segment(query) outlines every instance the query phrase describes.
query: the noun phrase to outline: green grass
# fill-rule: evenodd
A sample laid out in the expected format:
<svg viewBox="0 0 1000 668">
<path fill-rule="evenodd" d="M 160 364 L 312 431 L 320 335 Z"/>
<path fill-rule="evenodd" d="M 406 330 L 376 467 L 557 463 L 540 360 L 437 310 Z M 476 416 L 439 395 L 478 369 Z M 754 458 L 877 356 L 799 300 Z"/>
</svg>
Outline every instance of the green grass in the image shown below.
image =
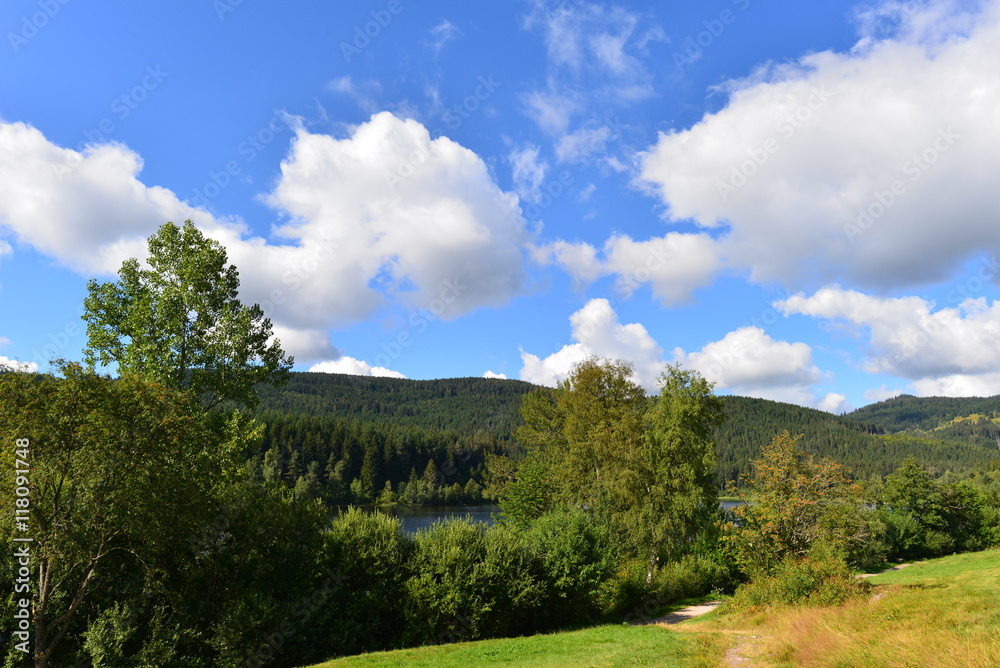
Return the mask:
<svg viewBox="0 0 1000 668">
<path fill-rule="evenodd" d="M 726 612 L 694 621 L 678 628 L 688 633 L 699 633 L 707 638 L 703 644 L 716 661 L 727 650 L 736 651 L 752 665 L 775 667 L 796 666 L 863 667 L 900 666 L 928 668 L 983 668 L 1000 666 L 1000 550 L 957 555 L 923 562 L 867 580 L 874 587 L 865 595 L 838 606 L 819 607 L 777 606 L 764 611 Z"/>
<path fill-rule="evenodd" d="M 694 658 L 701 653 L 699 637 L 682 635 L 660 626 L 624 626 L 619 624 L 574 631 L 519 638 L 488 640 L 366 654 L 338 659 L 318 665 L 312 668 L 368 668 L 398 666 L 436 668 L 465 668 L 471 666 L 515 666 L 565 668 L 574 667 L 652 667 L 663 668 L 713 665 Z"/>
<path fill-rule="evenodd" d="M 521 638 L 489 640 L 344 657 L 312 668 L 369 668 L 395 666 L 438 668 L 511 666 L 566 668 L 587 667 L 646 666 L 663 668 L 725 666 L 727 652 L 735 652 L 754 666 L 787 667 L 810 666 L 851 667 L 913 666 L 923 668 L 1000 667 L 1000 550 L 957 555 L 923 562 L 867 580 L 874 587 L 865 595 L 838 606 L 817 607 L 781 606 L 762 611 L 727 611 L 724 606 L 706 615 L 674 627 L 606 625 L 588 629 Z"/>
</svg>

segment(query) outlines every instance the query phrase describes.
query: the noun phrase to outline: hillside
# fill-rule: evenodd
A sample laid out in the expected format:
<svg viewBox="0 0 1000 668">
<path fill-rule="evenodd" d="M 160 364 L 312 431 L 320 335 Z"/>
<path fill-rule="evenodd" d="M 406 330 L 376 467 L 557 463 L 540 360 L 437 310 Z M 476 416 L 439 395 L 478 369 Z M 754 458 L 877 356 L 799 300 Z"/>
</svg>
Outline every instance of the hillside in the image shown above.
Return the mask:
<svg viewBox="0 0 1000 668">
<path fill-rule="evenodd" d="M 1000 395 L 991 397 L 916 397 L 909 394 L 900 396 L 861 408 L 844 416 L 849 420 L 865 423 L 876 423 L 888 433 L 905 435 L 936 440 L 967 443 L 990 449 L 1000 448 Z"/>
<path fill-rule="evenodd" d="M 538 387 L 524 381 L 486 378 L 464 378 L 433 380 L 418 380 L 321 373 L 292 373 L 287 384 L 281 389 L 263 385 L 258 387 L 261 410 L 320 416 L 332 415 L 360 421 L 450 431 L 463 435 L 488 432 L 503 440 L 509 439 L 520 422 L 520 397 Z"/>
<path fill-rule="evenodd" d="M 912 456 L 924 465 L 940 472 L 987 466 L 1000 458 L 1000 453 L 992 441 L 984 441 L 958 435 L 961 425 L 955 425 L 950 432 L 921 432 L 893 429 L 891 420 L 888 426 L 880 422 L 881 414 L 877 411 L 867 420 L 857 412 L 850 418 L 795 405 L 754 398 L 728 396 L 723 398 L 726 407 L 727 419 L 716 434 L 720 477 L 724 480 L 737 480 L 740 473 L 747 473 L 747 463 L 758 456 L 761 448 L 777 433 L 786 429 L 794 435 L 802 434 L 800 443 L 805 451 L 817 455 L 832 458 L 850 467 L 857 478 L 889 474 L 907 457 Z"/>
<path fill-rule="evenodd" d="M 349 485 L 359 474 L 369 445 L 379 448 L 378 471 L 369 483 L 379 490 L 387 479 L 394 485 L 408 478 L 412 468 L 420 475 L 432 458 L 438 468 L 445 460 L 458 462 L 454 482 L 464 485 L 475 478 L 480 484 L 484 452 L 518 448 L 511 440 L 520 420 L 521 397 L 538 386 L 518 380 L 467 378 L 435 380 L 414 380 L 315 373 L 294 373 L 284 388 L 261 387 L 260 415 L 270 426 L 261 456 L 274 447 L 282 475 L 292 483 L 316 460 L 320 472 L 329 472 L 342 460 L 343 485 Z M 841 461 L 860 478 L 890 473 L 909 455 L 938 471 L 988 466 L 1000 456 L 995 441 L 985 435 L 1000 435 L 1000 425 L 988 419 L 961 419 L 977 410 L 991 416 L 989 400 L 930 400 L 902 397 L 861 409 L 845 417 L 813 409 L 757 398 L 727 396 L 723 397 L 727 418 L 716 434 L 720 484 L 739 478 L 775 434 L 785 430 L 802 435 L 801 445 L 806 451 Z"/>
</svg>

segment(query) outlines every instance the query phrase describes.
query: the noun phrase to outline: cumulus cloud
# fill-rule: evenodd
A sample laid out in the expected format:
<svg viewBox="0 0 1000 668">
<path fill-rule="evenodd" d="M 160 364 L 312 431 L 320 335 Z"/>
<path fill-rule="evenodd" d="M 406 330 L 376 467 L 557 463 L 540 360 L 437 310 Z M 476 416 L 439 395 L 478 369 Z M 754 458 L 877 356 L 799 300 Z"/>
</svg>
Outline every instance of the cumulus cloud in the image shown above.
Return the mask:
<svg viewBox="0 0 1000 668">
<path fill-rule="evenodd" d="M 488 370 L 483 374 L 483 378 L 490 378 L 507 379 L 506 375 L 502 373 L 496 373 L 490 370 Z"/>
<path fill-rule="evenodd" d="M 12 371 L 34 373 L 38 371 L 38 367 L 37 363 L 31 362 L 26 363 L 11 359 L 4 356 L 0 356 L 0 369 L 4 369 Z"/>
<path fill-rule="evenodd" d="M 815 389 L 825 376 L 813 363 L 811 349 L 807 344 L 772 340 L 760 327 L 744 327 L 728 334 L 721 340 L 706 344 L 701 350 L 688 353 L 679 347 L 674 349 L 672 362 L 696 371 L 716 384 L 716 389 L 738 394 L 787 402 L 839 413 L 851 410 L 845 396 L 834 393 L 820 396 Z M 663 350 L 641 323 L 622 324 L 607 299 L 593 299 L 570 317 L 572 343 L 545 357 L 521 350 L 522 366 L 520 378 L 540 385 L 555 386 L 569 376 L 576 365 L 591 356 L 631 361 L 635 366 L 635 380 L 651 394 L 659 391 L 658 378 L 667 365 Z"/>
<path fill-rule="evenodd" d="M 314 372 L 369 376 L 400 378 L 406 378 L 405 374 L 383 367 L 370 365 L 366 362 L 349 356 L 343 356 L 335 360 L 324 361 L 313 365 L 307 371 Z"/>
<path fill-rule="evenodd" d="M 716 252 L 714 240 L 708 234 L 692 234 L 671 232 L 662 237 L 653 238 L 645 241 L 636 241 L 625 235 L 611 237 L 605 244 L 604 251 L 608 273 L 618 274 L 618 291 L 625 297 L 631 296 L 636 288 L 647 283 L 651 286 L 653 292 L 664 305 L 675 305 L 688 301 L 695 289 L 711 284 L 720 267 L 721 261 Z"/>
<path fill-rule="evenodd" d="M 656 343 L 641 323 L 621 324 L 609 301 L 605 299 L 593 299 L 570 317 L 572 343 L 544 358 L 521 351 L 522 365 L 520 379 L 542 385 L 554 386 L 567 378 L 577 364 L 591 356 L 627 360 L 635 364 L 635 380 L 650 393 L 658 392 L 657 379 L 665 367 L 662 348 Z"/>
<path fill-rule="evenodd" d="M 995 111 L 1000 105 L 1000 87 L 994 83 L 1000 62 L 1000 3 L 993 0 L 973 14 L 961 10 L 969 3 L 947 2 L 905 3 L 909 11 L 863 16 L 861 38 L 851 53 L 815 52 L 791 63 L 769 64 L 742 80 L 727 82 L 728 104 L 686 130 L 665 132 L 642 159 L 642 178 L 666 204 L 669 217 L 725 230 L 717 250 L 735 269 L 748 270 L 752 280 L 802 286 L 844 279 L 866 289 L 910 286 L 943 280 L 973 253 L 1000 249 L 994 179 L 989 176 L 1000 171 L 1000 132 Z"/>
<path fill-rule="evenodd" d="M 936 309 L 932 302 L 916 296 L 893 298 L 871 296 L 835 285 L 821 289 L 810 297 L 800 293 L 774 304 L 786 314 L 800 314 L 820 318 L 845 321 L 867 329 L 869 342 L 862 368 L 872 373 L 888 373 L 912 380 L 914 388 L 922 395 L 939 394 L 952 396 L 1000 394 L 1000 301 L 989 302 L 984 298 L 967 298 L 955 305 Z"/>
<path fill-rule="evenodd" d="M 579 290 L 595 280 L 606 272 L 601 260 L 597 256 L 597 250 L 592 246 L 584 242 L 568 242 L 564 240 L 557 240 L 533 249 L 533 258 L 540 264 L 554 264 L 559 266 L 569 274 L 573 280 L 574 288 Z"/>
<path fill-rule="evenodd" d="M 749 326 L 730 332 L 720 340 L 705 345 L 701 350 L 687 353 L 681 348 L 674 349 L 674 361 L 697 371 L 715 384 L 718 390 L 726 390 L 737 395 L 763 398 L 814 407 L 831 412 L 844 412 L 847 408 L 846 397 L 833 393 L 820 397 L 816 395 L 815 388 L 823 379 L 823 374 L 813 362 L 811 346 L 801 342 L 790 343 L 773 339 L 759 327 Z"/>
<path fill-rule="evenodd" d="M 570 242 L 559 240 L 538 246 L 533 249 L 533 259 L 542 264 L 556 264 L 569 273 L 578 288 L 602 276 L 617 275 L 616 291 L 623 298 L 630 298 L 639 287 L 648 284 L 657 298 L 667 307 L 687 302 L 696 289 L 712 284 L 721 262 L 716 253 L 715 243 L 709 235 L 670 232 L 664 236 L 637 242 L 626 235 L 614 235 L 605 242 L 600 257 L 596 248 L 585 242 Z"/>
<path fill-rule="evenodd" d="M 264 306 L 286 348 L 301 361 L 336 357 L 328 336 L 329 327 L 370 317 L 385 302 L 397 303 L 412 309 L 439 303 L 438 316 L 449 320 L 484 306 L 498 306 L 523 291 L 525 282 L 523 251 L 528 241 L 517 197 L 498 188 L 479 156 L 445 137 L 433 139 L 420 123 L 380 112 L 342 138 L 311 133 L 299 126 L 276 185 L 266 199 L 281 219 L 270 240 L 252 236 L 239 221 L 222 219 L 182 201 L 167 189 L 140 182 L 141 158 L 122 144 L 101 144 L 78 152 L 53 145 L 36 129 L 21 123 L 0 123 L 0 222 L 21 242 L 85 275 L 114 273 L 128 256 L 145 257 L 146 238 L 165 222 L 192 219 L 205 233 L 226 245 L 231 261 L 241 269 L 241 298 Z"/>
</svg>

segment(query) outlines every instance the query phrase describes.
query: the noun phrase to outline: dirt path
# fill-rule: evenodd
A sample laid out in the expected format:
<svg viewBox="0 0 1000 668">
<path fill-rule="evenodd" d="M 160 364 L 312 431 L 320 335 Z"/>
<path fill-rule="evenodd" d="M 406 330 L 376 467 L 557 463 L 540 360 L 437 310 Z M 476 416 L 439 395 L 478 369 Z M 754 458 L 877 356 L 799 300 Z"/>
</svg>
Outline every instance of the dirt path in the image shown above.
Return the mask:
<svg viewBox="0 0 1000 668">
<path fill-rule="evenodd" d="M 707 613 L 719 606 L 722 601 L 714 601 L 706 603 L 687 607 L 676 611 L 668 615 L 646 621 L 645 625 L 655 624 L 668 625 L 675 624 Z"/>
<path fill-rule="evenodd" d="M 893 571 L 897 571 L 902 569 L 910 565 L 910 563 L 902 563 L 904 564 L 899 564 L 883 571 L 878 573 L 864 574 L 860 574 L 855 577 L 863 579 L 869 578 L 889 572 Z"/>
</svg>

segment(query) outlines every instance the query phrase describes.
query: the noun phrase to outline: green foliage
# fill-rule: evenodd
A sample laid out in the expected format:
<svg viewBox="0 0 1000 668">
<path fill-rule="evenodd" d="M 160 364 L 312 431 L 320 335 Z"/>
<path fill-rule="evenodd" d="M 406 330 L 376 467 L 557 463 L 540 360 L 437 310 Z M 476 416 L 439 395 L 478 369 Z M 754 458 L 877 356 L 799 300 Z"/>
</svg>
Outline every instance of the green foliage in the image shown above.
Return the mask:
<svg viewBox="0 0 1000 668">
<path fill-rule="evenodd" d="M 761 445 L 767 443 L 774 435 L 783 431 L 801 435 L 799 445 L 804 451 L 815 456 L 831 458 L 849 467 L 859 479 L 888 475 L 907 457 L 913 456 L 923 465 L 941 471 L 966 471 L 985 468 L 1000 460 L 1000 451 L 994 441 L 987 449 L 981 441 L 963 437 L 951 437 L 943 432 L 931 431 L 918 433 L 900 432 L 891 420 L 881 424 L 882 413 L 869 411 L 872 407 L 866 407 L 845 416 L 837 416 L 818 410 L 755 398 L 722 396 L 726 418 L 715 434 L 717 449 L 720 484 L 739 480 L 750 473 L 750 462 L 760 456 Z M 887 402 L 871 405 L 880 407 Z"/>
<path fill-rule="evenodd" d="M 434 380 L 417 380 L 324 373 L 291 373 L 286 384 L 280 387 L 258 386 L 262 409 L 281 413 L 320 416 L 348 416 L 357 421 L 386 426 L 411 427 L 427 430 L 451 432 L 463 438 L 479 434 L 491 434 L 503 441 L 509 440 L 521 422 L 519 411 L 523 395 L 539 388 L 529 383 L 517 380 L 477 378 L 465 378 Z"/>
<path fill-rule="evenodd" d="M 85 354 L 88 364 L 117 364 L 119 373 L 134 373 L 170 388 L 189 390 L 209 408 L 225 400 L 251 405 L 257 401 L 254 385 L 263 382 L 281 382 L 294 360 L 285 357 L 278 340 L 272 340 L 272 325 L 258 305 L 245 306 L 238 299 L 239 275 L 234 265 L 227 265 L 227 253 L 221 244 L 205 237 L 189 220 L 181 228 L 168 221 L 149 240 L 148 268 L 143 268 L 135 257 L 122 264 L 117 282 L 101 283 L 91 279 L 84 304 L 88 338 Z"/>
<path fill-rule="evenodd" d="M 842 552 L 822 542 L 814 545 L 811 551 L 805 556 L 792 555 L 786 556 L 772 573 L 760 573 L 748 583 L 740 587 L 729 604 L 734 609 L 746 609 L 765 608 L 781 604 L 835 605 L 862 594 L 868 590 L 868 584 L 857 578 L 844 560 Z"/>
<path fill-rule="evenodd" d="M 600 593 L 602 585 L 614 574 L 618 559 L 608 529 L 592 516 L 577 508 L 556 510 L 542 515 L 532 522 L 526 536 L 530 548 L 540 559 L 546 583 L 544 627 L 562 627 L 595 620 L 601 611 Z"/>
<path fill-rule="evenodd" d="M 787 558 L 804 556 L 816 542 L 821 540 L 840 549 L 856 563 L 866 551 L 865 547 L 872 532 L 873 515 L 864 506 L 860 487 L 851 483 L 847 469 L 830 459 L 817 460 L 800 449 L 796 440 L 786 432 L 776 436 L 754 463 L 753 475 L 739 490 L 742 499 L 748 503 L 735 509 L 737 520 L 727 537 L 736 561 L 746 573 L 753 575 L 771 572 Z"/>
<path fill-rule="evenodd" d="M 404 619 L 404 584 L 407 578 L 408 561 L 413 548 L 412 541 L 404 534 L 399 520 L 380 513 L 367 513 L 355 508 L 349 508 L 334 520 L 325 536 L 322 554 L 322 567 L 326 572 L 335 573 L 342 584 L 321 614 L 317 615 L 315 630 L 322 637 L 329 656 L 387 649 L 402 646 Z"/>
<path fill-rule="evenodd" d="M 721 404 L 711 393 L 711 385 L 696 374 L 671 366 L 662 377 L 662 395 L 653 403 L 631 379 L 633 369 L 629 363 L 591 358 L 579 364 L 569 378 L 553 391 L 542 390 L 526 395 L 522 409 L 525 424 L 518 430 L 518 439 L 530 449 L 526 457 L 515 468 L 501 460 L 491 460 L 491 483 L 505 517 L 523 526 L 559 506 L 582 508 L 600 518 L 614 533 L 618 544 L 648 560 L 647 580 L 661 556 L 677 556 L 692 542 L 716 506 L 712 431 L 721 418 Z"/>
<path fill-rule="evenodd" d="M 893 398 L 866 406 L 849 413 L 844 417 L 855 421 L 879 424 L 891 433 L 907 430 L 929 431 L 937 429 L 960 417 L 975 415 L 983 416 L 982 420 L 976 419 L 975 423 L 981 423 L 984 428 L 990 417 L 995 417 L 1000 407 L 1000 396 L 986 397 L 918 397 L 904 394 Z M 997 447 L 994 439 L 992 445 Z"/>
<path fill-rule="evenodd" d="M 906 460 L 896 471 L 885 479 L 876 496 L 887 526 L 886 539 L 894 553 L 906 558 L 937 556 L 957 551 L 975 550 L 991 544 L 996 527 L 997 499 L 987 488 L 970 480 L 948 483 L 933 478 L 928 471 L 911 458 Z"/>
<path fill-rule="evenodd" d="M 448 520 L 416 534 L 414 557 L 410 564 L 411 575 L 405 585 L 407 600 L 407 639 L 409 643 L 445 642 L 530 632 L 544 591 L 544 585 L 521 533 L 509 527 L 498 525 L 484 532 L 481 526 L 470 521 Z"/>
<path fill-rule="evenodd" d="M 98 613 L 100 598 L 118 587 L 125 597 L 130 587 L 154 587 L 161 569 L 173 560 L 179 541 L 184 542 L 205 512 L 210 459 L 205 450 L 206 433 L 200 421 L 190 414 L 186 397 L 130 375 L 116 381 L 87 372 L 75 365 L 63 365 L 61 378 L 16 373 L 0 375 L 0 443 L 30 440 L 31 526 L 34 606 L 37 624 L 33 640 L 36 652 L 46 654 L 36 665 L 67 660 L 62 640 L 80 631 L 86 615 Z M 0 488 L 0 500 L 6 508 L 14 508 L 14 486 Z M 11 513 L 0 526 L 5 542 L 15 533 Z M 14 470 L 14 450 L 5 447 L 1 460 L 8 471 Z"/>
</svg>

